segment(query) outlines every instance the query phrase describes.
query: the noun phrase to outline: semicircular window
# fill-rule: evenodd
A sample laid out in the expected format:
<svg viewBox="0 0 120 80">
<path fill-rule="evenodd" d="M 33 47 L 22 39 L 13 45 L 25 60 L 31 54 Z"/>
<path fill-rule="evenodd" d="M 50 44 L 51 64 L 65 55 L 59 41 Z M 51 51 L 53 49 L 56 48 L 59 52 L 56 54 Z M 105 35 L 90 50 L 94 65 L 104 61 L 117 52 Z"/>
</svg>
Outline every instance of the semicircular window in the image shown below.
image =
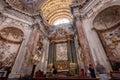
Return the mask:
<svg viewBox="0 0 120 80">
<path fill-rule="evenodd" d="M 57 25 L 67 23 L 71 22 L 68 20 L 70 19 L 65 18 L 61 18 L 59 19 L 58 19 L 52 24 Z"/>
</svg>

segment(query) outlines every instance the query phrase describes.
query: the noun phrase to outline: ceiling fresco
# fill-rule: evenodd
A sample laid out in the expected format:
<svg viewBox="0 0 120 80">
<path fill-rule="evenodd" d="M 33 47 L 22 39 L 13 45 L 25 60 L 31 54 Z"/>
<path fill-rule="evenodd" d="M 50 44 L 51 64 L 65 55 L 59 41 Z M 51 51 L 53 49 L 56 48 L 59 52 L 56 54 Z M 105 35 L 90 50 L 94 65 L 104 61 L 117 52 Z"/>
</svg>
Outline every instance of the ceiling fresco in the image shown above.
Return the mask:
<svg viewBox="0 0 120 80">
<path fill-rule="evenodd" d="M 70 5 L 72 1 L 73 0 L 49 0 L 45 1 L 42 5 L 39 6 L 41 9 L 43 13 L 43 15 L 46 20 L 46 22 L 47 20 L 49 24 L 53 24 L 56 20 L 60 19 L 65 18 L 69 19 L 71 22 L 72 17 L 70 13 Z"/>
<path fill-rule="evenodd" d="M 32 14 L 36 14 L 41 11 L 42 11 L 42 15 L 46 22 L 50 23 L 48 24 L 53 24 L 56 20 L 62 18 L 66 18 L 70 20 L 71 22 L 72 18 L 72 17 L 70 13 L 70 5 L 72 1 L 73 0 L 6 0 L 7 3 L 15 9 L 21 11 L 25 13 L 31 14 L 34 15 Z"/>
<path fill-rule="evenodd" d="M 32 14 L 35 13 L 36 8 L 36 4 L 37 5 L 39 0 L 6 0 L 9 4 L 10 5 L 15 9 L 28 13 Z"/>
</svg>

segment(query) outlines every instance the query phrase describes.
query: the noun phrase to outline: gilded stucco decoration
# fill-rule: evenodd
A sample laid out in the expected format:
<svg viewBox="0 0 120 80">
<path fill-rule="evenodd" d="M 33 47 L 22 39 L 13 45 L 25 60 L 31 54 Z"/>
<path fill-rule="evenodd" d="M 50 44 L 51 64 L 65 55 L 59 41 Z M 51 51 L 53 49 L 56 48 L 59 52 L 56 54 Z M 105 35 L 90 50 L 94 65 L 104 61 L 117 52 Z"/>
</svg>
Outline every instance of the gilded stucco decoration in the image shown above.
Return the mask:
<svg viewBox="0 0 120 80">
<path fill-rule="evenodd" d="M 53 24 L 56 20 L 62 18 L 66 18 L 70 20 L 71 22 L 72 17 L 70 13 L 70 5 L 72 1 L 73 0 L 46 0 L 46 2 L 45 0 L 43 4 L 39 6 L 41 9 L 43 13 L 43 15 L 45 19 L 49 24 Z"/>
<path fill-rule="evenodd" d="M 50 36 L 51 43 L 52 41 L 55 42 L 63 42 L 69 40 L 72 34 L 71 30 L 72 32 L 72 30 L 69 29 L 71 28 L 59 28 L 50 33 L 49 38 Z"/>
<path fill-rule="evenodd" d="M 97 15 L 95 19 L 93 24 L 96 29 L 99 30 L 104 30 L 110 28 L 117 23 L 120 22 L 120 6 L 113 6 L 111 7 L 110 7 L 104 10 Z"/>
</svg>

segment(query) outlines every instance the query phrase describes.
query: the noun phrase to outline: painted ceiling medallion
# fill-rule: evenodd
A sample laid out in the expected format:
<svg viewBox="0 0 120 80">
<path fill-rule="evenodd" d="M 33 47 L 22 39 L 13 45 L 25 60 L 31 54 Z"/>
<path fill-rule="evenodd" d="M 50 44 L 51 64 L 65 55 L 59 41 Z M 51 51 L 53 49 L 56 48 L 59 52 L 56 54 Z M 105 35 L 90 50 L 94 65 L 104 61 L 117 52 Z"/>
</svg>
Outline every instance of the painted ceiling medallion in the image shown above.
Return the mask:
<svg viewBox="0 0 120 80">
<path fill-rule="evenodd" d="M 0 37 L 1 37 L 6 40 L 8 41 L 17 42 L 21 42 L 23 40 L 23 36 L 24 36 L 22 31 L 16 28 L 12 27 L 9 27 L 5 28 L 1 30 L 0 31 Z"/>
<path fill-rule="evenodd" d="M 37 13 L 36 10 L 36 5 L 37 5 L 39 0 L 6 0 L 6 2 L 8 2 L 10 6 L 11 6 L 15 9 L 26 13 L 33 14 Z"/>
</svg>

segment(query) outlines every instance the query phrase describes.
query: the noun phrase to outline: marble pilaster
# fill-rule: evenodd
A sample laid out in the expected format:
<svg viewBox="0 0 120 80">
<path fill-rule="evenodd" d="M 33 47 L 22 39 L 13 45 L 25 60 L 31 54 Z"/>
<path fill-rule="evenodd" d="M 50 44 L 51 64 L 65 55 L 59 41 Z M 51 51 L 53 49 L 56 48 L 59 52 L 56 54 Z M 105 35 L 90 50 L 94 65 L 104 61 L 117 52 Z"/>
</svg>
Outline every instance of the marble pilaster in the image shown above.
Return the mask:
<svg viewBox="0 0 120 80">
<path fill-rule="evenodd" d="M 110 64 L 107 57 L 102 45 L 99 38 L 97 34 L 94 30 L 91 29 L 92 25 L 90 24 L 92 23 L 90 19 L 85 19 L 87 20 L 83 20 L 83 24 L 87 39 L 88 39 L 89 47 L 90 45 L 91 54 L 94 65 L 96 65 L 96 61 L 98 61 L 103 65 L 106 67 L 107 72 L 110 72 L 111 69 Z"/>
<path fill-rule="evenodd" d="M 21 70 L 23 62 L 24 62 L 24 58 L 26 51 L 26 46 L 29 40 L 29 36 L 27 35 L 30 35 L 30 31 L 28 34 L 27 33 L 23 41 L 22 42 L 22 43 L 17 56 L 14 64 L 11 72 L 9 76 L 9 78 L 20 78 L 18 77 L 22 76 Z"/>
</svg>

